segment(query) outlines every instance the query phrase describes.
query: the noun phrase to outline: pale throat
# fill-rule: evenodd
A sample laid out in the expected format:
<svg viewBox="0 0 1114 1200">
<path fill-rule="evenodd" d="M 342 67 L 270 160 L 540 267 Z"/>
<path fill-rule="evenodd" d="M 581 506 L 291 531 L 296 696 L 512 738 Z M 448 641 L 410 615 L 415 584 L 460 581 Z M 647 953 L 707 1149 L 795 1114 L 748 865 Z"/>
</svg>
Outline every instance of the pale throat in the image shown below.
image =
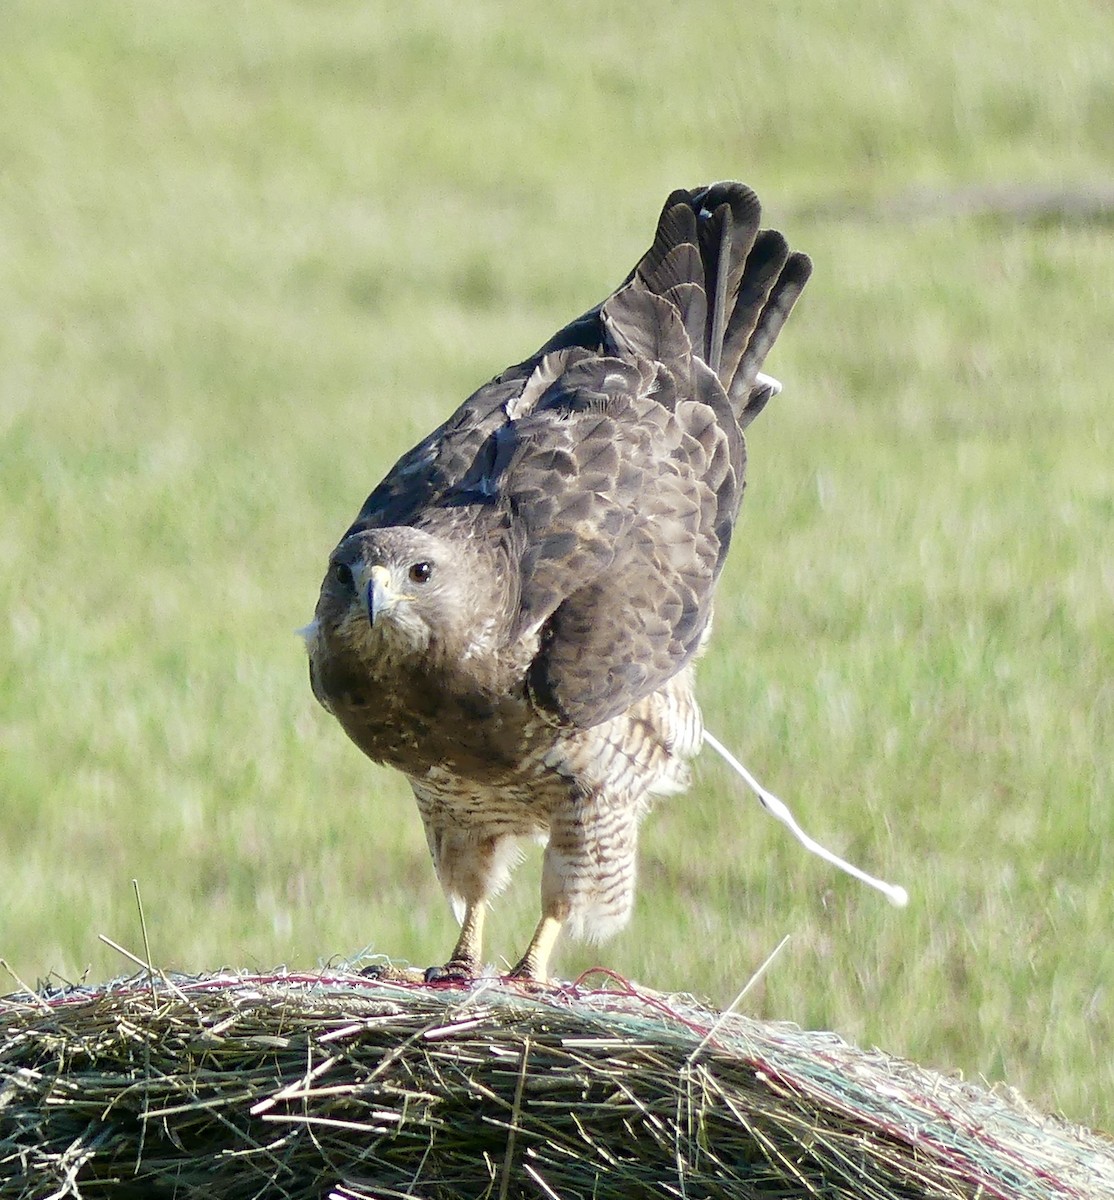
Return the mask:
<svg viewBox="0 0 1114 1200">
<path fill-rule="evenodd" d="M 379 617 L 372 626 L 365 616 L 356 619 L 362 620 L 364 631 L 361 639 L 369 652 L 376 657 L 392 660 L 403 660 L 426 653 L 433 637 L 428 624 L 412 610 L 408 611 L 405 602 L 396 609 Z"/>
</svg>

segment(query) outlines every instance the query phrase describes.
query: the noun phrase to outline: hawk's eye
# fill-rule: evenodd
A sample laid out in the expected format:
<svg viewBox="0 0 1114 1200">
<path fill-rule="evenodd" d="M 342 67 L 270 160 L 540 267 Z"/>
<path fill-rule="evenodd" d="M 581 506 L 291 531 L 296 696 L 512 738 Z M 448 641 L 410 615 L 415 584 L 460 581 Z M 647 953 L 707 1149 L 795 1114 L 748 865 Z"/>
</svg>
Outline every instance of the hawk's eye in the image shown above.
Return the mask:
<svg viewBox="0 0 1114 1200">
<path fill-rule="evenodd" d="M 432 574 L 432 565 L 426 561 L 420 561 L 413 564 L 409 569 L 408 576 L 411 582 L 421 584 L 427 582 L 430 578 Z"/>
<path fill-rule="evenodd" d="M 330 573 L 333 582 L 346 592 L 354 591 L 354 579 L 350 566 L 343 562 L 336 562 L 331 566 Z"/>
</svg>

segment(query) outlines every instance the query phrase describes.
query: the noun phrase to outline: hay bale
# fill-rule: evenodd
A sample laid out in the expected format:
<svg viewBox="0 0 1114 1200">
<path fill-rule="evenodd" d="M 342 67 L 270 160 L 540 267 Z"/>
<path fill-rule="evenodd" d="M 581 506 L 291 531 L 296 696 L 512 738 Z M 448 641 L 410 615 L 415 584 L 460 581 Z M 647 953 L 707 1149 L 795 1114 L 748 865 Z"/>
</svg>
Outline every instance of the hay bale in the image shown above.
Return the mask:
<svg viewBox="0 0 1114 1200">
<path fill-rule="evenodd" d="M 1114 1196 L 1114 1152 L 1099 1136 L 1034 1113 L 1019 1102 L 846 1043 L 837 1036 L 709 1012 L 687 998 L 581 984 L 539 994 L 493 980 L 466 989 L 388 984 L 353 975 L 326 973 L 130 981 L 0 1002 L 0 1197 L 323 1197 L 350 1200 L 390 1197 L 729 1197 L 733 1200 L 1070 1197 Z"/>
</svg>

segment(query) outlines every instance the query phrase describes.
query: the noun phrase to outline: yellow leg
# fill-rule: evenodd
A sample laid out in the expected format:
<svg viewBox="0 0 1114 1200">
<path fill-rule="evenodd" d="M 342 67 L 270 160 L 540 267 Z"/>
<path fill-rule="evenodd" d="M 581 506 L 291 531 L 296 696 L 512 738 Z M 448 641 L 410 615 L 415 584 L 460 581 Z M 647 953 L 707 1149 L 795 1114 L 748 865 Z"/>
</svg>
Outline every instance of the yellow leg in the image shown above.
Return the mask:
<svg viewBox="0 0 1114 1200">
<path fill-rule="evenodd" d="M 482 951 L 484 920 L 486 913 L 486 903 L 481 900 L 467 904 L 458 939 L 451 956 L 451 961 L 479 965 Z"/>
<path fill-rule="evenodd" d="M 554 916 L 544 915 L 539 923 L 531 940 L 522 958 L 512 971 L 511 976 L 515 978 L 542 982 L 546 981 L 549 958 L 565 921 Z"/>
<path fill-rule="evenodd" d="M 480 900 L 466 905 L 465 912 L 457 942 L 448 961 L 443 968 L 431 968 L 427 974 L 436 973 L 440 977 L 447 975 L 465 976 L 469 977 L 474 976 L 481 964 L 484 922 L 486 911 L 486 901 Z"/>
</svg>

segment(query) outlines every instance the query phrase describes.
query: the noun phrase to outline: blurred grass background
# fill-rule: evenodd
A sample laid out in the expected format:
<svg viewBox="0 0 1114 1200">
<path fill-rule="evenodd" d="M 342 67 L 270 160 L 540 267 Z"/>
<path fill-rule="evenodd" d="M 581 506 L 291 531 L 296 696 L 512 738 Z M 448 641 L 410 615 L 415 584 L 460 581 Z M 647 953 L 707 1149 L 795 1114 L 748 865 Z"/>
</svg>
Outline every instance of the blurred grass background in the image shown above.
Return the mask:
<svg viewBox="0 0 1114 1200">
<path fill-rule="evenodd" d="M 141 945 L 131 879 L 140 880 L 155 959 L 169 969 L 313 964 L 368 948 L 421 964 L 442 959 L 455 937 L 406 787 L 365 761 L 311 699 L 297 628 L 310 617 L 328 551 L 391 462 L 475 387 L 618 284 L 648 242 L 661 200 L 674 187 L 739 176 L 760 190 L 768 219 L 817 260 L 814 280 L 769 365 L 787 388 L 751 431 L 751 487 L 700 678 L 708 725 L 831 846 L 912 891 L 904 912 L 808 856 L 707 756 L 690 795 L 662 805 L 645 827 L 638 912 L 630 930 L 603 949 L 565 945 L 555 967 L 568 978 L 599 960 L 649 985 L 729 1002 L 786 932 L 791 941 L 744 1005 L 754 1014 L 828 1028 L 926 1063 L 1015 1084 L 1042 1106 L 1114 1128 L 1114 565 L 1111 553 L 1114 233 L 1109 224 L 936 216 L 915 222 L 869 218 L 872 201 L 916 188 L 1109 182 L 1114 166 L 1114 13 L 1103 3 L 839 4 L 493 3 L 254 0 L 244 3 L 8 0 L 0 20 L 0 588 L 0 952 L 23 977 L 107 978 L 132 969 L 96 936 Z M 514 958 L 533 924 L 537 870 L 531 862 L 492 919 L 490 952 Z"/>
</svg>

